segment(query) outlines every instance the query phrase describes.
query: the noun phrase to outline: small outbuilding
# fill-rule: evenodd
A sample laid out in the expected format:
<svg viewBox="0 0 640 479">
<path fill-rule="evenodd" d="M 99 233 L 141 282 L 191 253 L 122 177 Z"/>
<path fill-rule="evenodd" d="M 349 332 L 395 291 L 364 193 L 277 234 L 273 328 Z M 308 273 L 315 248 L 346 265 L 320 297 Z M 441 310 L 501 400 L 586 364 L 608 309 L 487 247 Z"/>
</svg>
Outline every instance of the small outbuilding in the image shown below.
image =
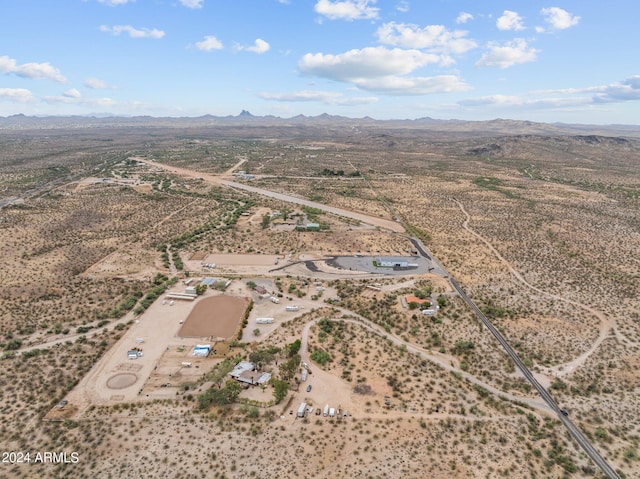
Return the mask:
<svg viewBox="0 0 640 479">
<path fill-rule="evenodd" d="M 193 356 L 200 357 L 208 357 L 211 351 L 211 345 L 207 344 L 205 345 L 197 345 L 194 347 Z"/>
</svg>

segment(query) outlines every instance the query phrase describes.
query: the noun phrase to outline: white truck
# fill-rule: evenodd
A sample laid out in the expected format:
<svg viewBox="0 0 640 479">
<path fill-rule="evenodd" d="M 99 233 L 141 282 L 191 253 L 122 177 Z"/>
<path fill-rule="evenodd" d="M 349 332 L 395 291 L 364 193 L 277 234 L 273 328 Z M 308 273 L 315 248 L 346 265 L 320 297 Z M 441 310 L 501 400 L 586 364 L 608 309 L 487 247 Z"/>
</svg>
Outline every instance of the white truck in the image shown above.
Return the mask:
<svg viewBox="0 0 640 479">
<path fill-rule="evenodd" d="M 330 408 L 328 404 L 326 405 L 325 406 L 323 411 L 323 415 L 324 417 L 328 416 Z"/>
<path fill-rule="evenodd" d="M 279 304 L 280 301 L 279 298 L 275 297 L 276 296 L 271 296 L 270 300 L 275 304 Z"/>
<path fill-rule="evenodd" d="M 304 402 L 300 404 L 297 414 L 297 417 L 302 418 L 306 417 L 305 416 L 307 406 L 308 405 Z"/>
<path fill-rule="evenodd" d="M 329 413 L 329 417 L 334 417 L 335 415 L 335 408 L 330 408 Z"/>
</svg>

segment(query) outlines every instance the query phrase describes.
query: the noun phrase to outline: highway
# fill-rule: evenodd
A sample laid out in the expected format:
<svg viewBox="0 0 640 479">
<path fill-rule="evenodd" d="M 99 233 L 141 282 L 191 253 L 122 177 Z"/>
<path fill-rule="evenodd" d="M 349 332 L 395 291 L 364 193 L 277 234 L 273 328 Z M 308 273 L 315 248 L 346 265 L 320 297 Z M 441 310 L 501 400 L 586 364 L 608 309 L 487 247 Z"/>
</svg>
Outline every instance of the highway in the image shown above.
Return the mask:
<svg viewBox="0 0 640 479">
<path fill-rule="evenodd" d="M 606 476 L 612 479 L 620 479 L 616 472 L 562 410 L 551 395 L 536 379 L 498 330 L 467 295 L 453 278 L 449 278 L 452 285 L 461 297 L 475 313 L 498 341 L 528 381 L 538 392 L 542 398 L 548 405 L 558 416 L 567 429 L 570 434 L 585 452 L 603 472 Z"/>
</svg>

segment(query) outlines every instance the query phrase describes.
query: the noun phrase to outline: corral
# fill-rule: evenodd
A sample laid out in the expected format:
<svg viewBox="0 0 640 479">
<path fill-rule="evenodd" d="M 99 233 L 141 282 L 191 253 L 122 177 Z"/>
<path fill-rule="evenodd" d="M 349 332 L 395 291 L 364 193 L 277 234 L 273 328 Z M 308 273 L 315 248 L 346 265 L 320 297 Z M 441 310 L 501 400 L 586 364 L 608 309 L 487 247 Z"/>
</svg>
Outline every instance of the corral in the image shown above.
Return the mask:
<svg viewBox="0 0 640 479">
<path fill-rule="evenodd" d="M 179 337 L 205 337 L 230 338 L 235 333 L 243 318 L 247 307 L 247 303 L 246 299 L 225 295 L 221 295 L 203 299 L 197 303 L 178 332 Z"/>
</svg>

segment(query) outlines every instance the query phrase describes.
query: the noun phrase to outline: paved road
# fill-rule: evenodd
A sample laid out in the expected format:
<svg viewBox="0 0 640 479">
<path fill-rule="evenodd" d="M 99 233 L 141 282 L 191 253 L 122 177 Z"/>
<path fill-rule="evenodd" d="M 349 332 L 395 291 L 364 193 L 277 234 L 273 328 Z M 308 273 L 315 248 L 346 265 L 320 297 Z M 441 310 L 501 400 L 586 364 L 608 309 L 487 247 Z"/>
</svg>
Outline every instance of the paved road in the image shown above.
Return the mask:
<svg viewBox="0 0 640 479">
<path fill-rule="evenodd" d="M 455 279 L 450 278 L 451 283 L 461 297 L 469 306 L 499 342 L 510 357 L 528 381 L 538 392 L 542 398 L 548 405 L 558 416 L 576 442 L 580 445 L 587 455 L 591 458 L 607 477 L 614 479 L 619 479 L 619 475 L 615 471 L 600 454 L 598 451 L 572 422 L 556 402 L 549 392 L 541 385 L 501 334 L 469 297 L 465 293 Z"/>
<path fill-rule="evenodd" d="M 351 318 L 346 318 L 336 319 L 336 321 L 343 321 L 357 325 L 368 330 L 393 343 L 398 346 L 406 347 L 406 351 L 433 363 L 445 370 L 454 373 L 467 381 L 480 387 L 495 395 L 516 403 L 526 404 L 532 408 L 540 410 L 548 413 L 553 412 L 546 403 L 539 399 L 514 395 L 500 390 L 452 365 L 450 359 L 442 355 L 437 355 L 403 339 L 391 333 L 386 332 L 383 328 L 361 316 L 343 308 L 332 306 Z M 301 355 L 304 362 L 310 363 L 308 347 L 309 328 L 319 320 L 312 320 L 305 325 L 303 329 L 301 343 Z"/>
<path fill-rule="evenodd" d="M 578 357 L 569 362 L 546 368 L 549 374 L 552 374 L 558 377 L 566 375 L 572 372 L 578 367 L 582 365 L 600 346 L 614 328 L 615 322 L 612 318 L 608 318 L 605 314 L 584 304 L 585 302 L 575 301 L 565 297 L 545 291 L 529 283 L 497 250 L 487 239 L 469 227 L 471 217 L 460 201 L 453 199 L 466 217 L 462 225 L 464 229 L 477 238 L 502 262 L 515 279 L 531 290 L 548 297 L 571 305 L 576 308 L 584 310 L 589 315 L 597 317 L 601 322 L 599 335 L 589 349 Z"/>
<path fill-rule="evenodd" d="M 250 192 L 282 201 L 319 209 L 323 211 L 348 218 L 354 219 L 370 225 L 377 226 L 399 233 L 405 233 L 405 229 L 401 224 L 394 221 L 334 207 L 311 201 L 298 197 L 286 194 L 276 192 L 232 181 L 226 180 L 218 176 L 177 167 L 136 157 L 136 160 L 161 169 L 183 176 L 195 178 L 199 178 L 212 183 L 221 184 L 231 188 Z"/>
<path fill-rule="evenodd" d="M 619 479 L 618 475 L 562 410 L 548 391 L 540 384 L 500 333 L 466 294 L 454 279 L 450 278 L 451 283 L 461 297 L 476 314 L 499 342 L 526 378 L 538 392 L 550 409 L 556 413 L 571 435 L 587 454 L 609 478 Z M 179 174 L 192 177 L 201 177 L 212 182 L 270 197 L 284 201 L 315 208 L 328 212 L 385 228 L 400 233 L 405 233 L 404 225 L 394 221 L 382 219 L 325 205 L 300 198 L 222 179 L 218 177 L 145 160 L 137 159 L 151 165 Z M 412 238 L 412 242 L 422 256 L 435 262 L 444 273 L 447 272 L 438 261 L 430 254 L 425 246 L 417 238 Z M 425 352 L 407 345 L 408 349 L 421 355 Z M 70 339 L 65 337 L 61 342 Z M 366 325 L 371 329 L 371 325 Z"/>
</svg>

